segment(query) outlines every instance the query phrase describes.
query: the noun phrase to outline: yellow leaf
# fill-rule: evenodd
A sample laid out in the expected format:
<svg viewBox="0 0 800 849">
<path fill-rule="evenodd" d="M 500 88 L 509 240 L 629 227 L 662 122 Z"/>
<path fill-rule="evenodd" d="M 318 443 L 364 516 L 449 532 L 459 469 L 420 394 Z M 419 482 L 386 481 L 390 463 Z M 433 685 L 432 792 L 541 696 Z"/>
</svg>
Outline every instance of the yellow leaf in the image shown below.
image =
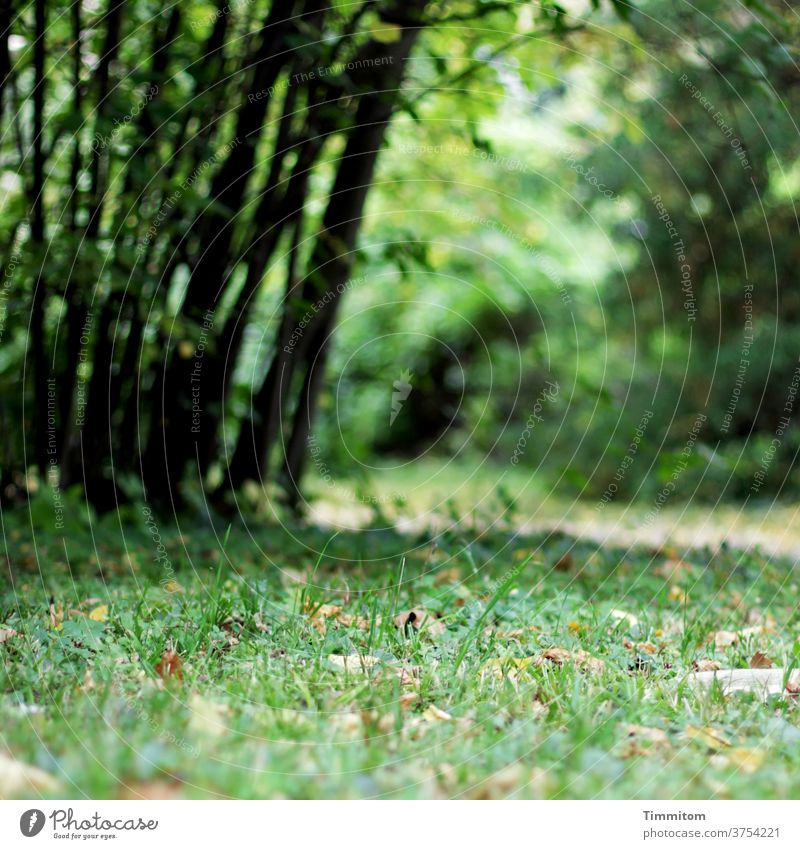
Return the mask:
<svg viewBox="0 0 800 849">
<path fill-rule="evenodd" d="M 724 750 L 731 746 L 731 742 L 719 731 L 711 727 L 701 728 L 694 726 L 688 726 L 686 730 L 687 735 L 692 739 L 704 745 L 708 748 L 717 751 Z"/>
<path fill-rule="evenodd" d="M 431 704 L 422 714 L 423 718 L 429 721 L 449 721 L 454 718 L 448 713 L 436 707 L 435 705 Z"/>
<path fill-rule="evenodd" d="M 93 621 L 102 622 L 106 621 L 108 614 L 108 605 L 99 605 L 91 610 L 87 617 Z"/>
<path fill-rule="evenodd" d="M 727 758 L 729 762 L 735 766 L 742 772 L 746 774 L 751 774 L 755 772 L 763 765 L 765 758 L 765 754 L 763 750 L 750 748 L 737 748 L 727 752 Z"/>
<path fill-rule="evenodd" d="M 172 579 L 167 581 L 162 584 L 163 589 L 168 593 L 183 593 L 184 589 L 176 580 Z"/>
</svg>

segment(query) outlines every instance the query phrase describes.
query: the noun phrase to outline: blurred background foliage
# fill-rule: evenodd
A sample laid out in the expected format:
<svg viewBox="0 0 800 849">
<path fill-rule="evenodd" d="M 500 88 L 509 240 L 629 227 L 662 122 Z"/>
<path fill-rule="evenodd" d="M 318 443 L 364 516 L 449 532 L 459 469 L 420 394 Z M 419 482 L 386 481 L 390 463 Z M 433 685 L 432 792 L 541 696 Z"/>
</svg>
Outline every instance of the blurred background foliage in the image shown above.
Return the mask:
<svg viewBox="0 0 800 849">
<path fill-rule="evenodd" d="M 505 471 L 545 387 L 559 385 L 525 438 L 517 468 L 543 488 L 598 499 L 614 484 L 614 499 L 652 498 L 674 479 L 677 496 L 710 499 L 797 495 L 797 427 L 782 426 L 800 353 L 797 216 L 798 160 L 798 20 L 782 2 L 494 3 L 435 3 L 411 58 L 373 180 L 310 433 L 322 452 L 306 459 L 303 473 L 310 492 L 325 492 L 325 476 L 391 490 L 391 471 L 417 465 L 420 477 L 451 461 Z M 29 382 L 38 343 L 53 362 L 76 362 L 76 377 L 61 407 L 64 421 L 79 389 L 107 362 L 115 409 L 106 425 L 112 439 L 97 474 L 109 478 L 118 436 L 116 485 L 134 495 L 138 451 L 158 437 L 159 365 L 196 349 L 199 320 L 185 305 L 215 215 L 231 215 L 213 189 L 249 89 L 242 78 L 273 3 L 241 2 L 222 17 L 214 4 L 179 3 L 180 16 L 145 0 L 127 3 L 114 60 L 104 70 L 110 11 L 94 0 L 81 3 L 80 51 L 74 51 L 75 5 L 47 2 L 47 99 L 44 109 L 44 234 L 31 239 L 31 176 L 36 116 L 35 7 L 18 8 L 5 42 L 12 71 L 3 99 L 0 200 L 10 284 L 3 286 L 0 376 L 4 497 L 23 488 L 35 452 L 24 442 L 44 413 Z M 310 173 L 297 232 L 281 231 L 245 314 L 236 310 L 248 270 L 244 246 L 266 223 L 253 217 L 274 161 L 283 102 L 272 96 L 251 171 L 229 228 L 232 260 L 211 271 L 226 278 L 216 320 L 241 319 L 244 339 L 219 414 L 221 424 L 201 477 L 211 490 L 218 486 L 266 373 L 278 349 L 289 257 L 310 265 L 349 131 L 339 114 L 363 96 L 345 70 L 337 102 L 314 104 L 329 136 Z M 284 36 L 286 49 L 319 65 L 321 45 L 353 48 L 397 41 L 385 4 L 364 3 L 351 41 L 345 30 L 352 4 L 335 3 L 312 39 L 301 26 Z M 391 422 L 394 385 L 408 374 L 410 391 Z M 79 363 L 72 353 L 90 312 L 89 351 Z M 780 429 L 779 445 L 756 492 L 751 485 Z M 89 109 L 84 99 L 106 73 L 100 108 Z M 291 65 L 275 78 L 276 93 L 294 91 Z M 37 306 L 34 283 L 45 269 L 48 299 Z M 311 103 L 295 115 L 293 132 L 301 139 Z M 208 52 L 213 34 L 224 19 L 224 48 Z M 168 204 L 152 246 L 145 234 Z M 99 191 L 106 190 L 100 226 L 93 219 Z M 40 343 L 29 317 L 43 309 Z M 298 147 L 284 157 L 287 176 L 300 155 Z"/>
<path fill-rule="evenodd" d="M 679 469 L 676 492 L 686 498 L 739 498 L 797 494 L 797 427 L 789 426 L 756 494 L 751 488 L 791 398 L 791 385 L 800 354 L 797 273 L 798 100 L 797 23 L 776 4 L 759 4 L 757 12 L 724 2 L 694 4 L 640 3 L 622 19 L 610 12 L 555 44 L 529 40 L 485 66 L 461 92 L 443 88 L 395 123 L 371 204 L 364 250 L 371 284 L 351 294 L 337 342 L 322 428 L 343 473 L 355 457 L 430 450 L 480 463 L 487 454 L 505 467 L 546 378 L 557 380 L 562 390 L 528 442 L 522 463 L 542 486 L 597 499 L 615 482 L 615 498 L 652 498 Z M 387 428 L 388 388 L 403 367 L 417 375 L 405 414 Z M 469 47 L 450 29 L 437 47 L 452 65 Z M 618 474 L 646 411 L 654 411 L 624 476 Z M 683 469 L 680 458 L 699 413 L 707 416 Z M 682 242 L 686 259 L 678 262 L 675 243 Z M 691 268 L 686 291 L 681 266 Z"/>
</svg>

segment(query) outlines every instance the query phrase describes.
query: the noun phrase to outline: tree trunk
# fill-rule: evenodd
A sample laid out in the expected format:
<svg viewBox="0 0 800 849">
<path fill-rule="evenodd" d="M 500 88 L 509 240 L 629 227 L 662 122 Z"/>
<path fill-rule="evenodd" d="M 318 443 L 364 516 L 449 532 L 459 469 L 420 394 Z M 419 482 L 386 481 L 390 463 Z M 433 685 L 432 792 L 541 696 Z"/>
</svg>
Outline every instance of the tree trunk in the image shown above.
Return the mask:
<svg viewBox="0 0 800 849">
<path fill-rule="evenodd" d="M 280 428 L 280 423 L 295 371 L 302 375 L 302 389 L 292 424 L 285 466 L 284 482 L 291 497 L 296 497 L 296 481 L 302 472 L 305 444 L 317 404 L 327 352 L 327 339 L 334 325 L 340 296 L 350 275 L 365 202 L 371 185 L 379 152 L 396 104 L 407 60 L 420 31 L 420 16 L 427 3 L 422 0 L 403 6 L 401 37 L 389 46 L 373 42 L 369 49 L 378 57 L 389 57 L 391 62 L 372 65 L 373 73 L 365 80 L 353 127 L 350 131 L 313 254 L 297 307 L 292 288 L 286 294 L 276 353 L 256 402 L 253 419 L 244 422 L 228 474 L 228 483 L 235 488 L 248 477 L 265 477 L 269 455 Z M 327 294 L 327 303 L 315 313 L 293 347 L 288 342 L 303 320 L 306 304 L 318 302 Z M 394 16 L 397 8 L 392 3 L 384 14 Z"/>
</svg>

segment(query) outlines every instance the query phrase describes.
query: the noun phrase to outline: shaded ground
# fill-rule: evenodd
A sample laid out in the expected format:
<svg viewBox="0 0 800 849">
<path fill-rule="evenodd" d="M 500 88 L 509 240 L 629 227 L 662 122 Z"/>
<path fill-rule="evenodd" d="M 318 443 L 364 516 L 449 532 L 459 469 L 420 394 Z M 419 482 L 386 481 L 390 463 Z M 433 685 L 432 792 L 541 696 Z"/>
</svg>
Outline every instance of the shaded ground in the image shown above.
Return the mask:
<svg viewBox="0 0 800 849">
<path fill-rule="evenodd" d="M 693 694 L 679 684 L 701 662 L 744 668 L 758 650 L 779 666 L 794 666 L 798 657 L 797 572 L 791 562 L 750 550 L 603 547 L 557 534 L 517 537 L 497 530 L 478 539 L 468 531 L 411 536 L 380 529 L 332 534 L 308 527 L 283 528 L 260 519 L 232 528 L 222 556 L 222 532 L 199 524 L 168 532 L 132 509 L 122 530 L 115 516 L 85 532 L 77 515 L 68 535 L 37 534 L 35 547 L 24 516 L 5 516 L 10 581 L 1 597 L 0 736 L 14 761 L 39 768 L 38 787 L 50 796 L 301 797 L 797 797 L 800 792 L 800 712 L 792 697 L 774 697 L 768 706 L 752 695 Z M 33 789 L 1 780 L 5 795 L 32 795 Z"/>
</svg>

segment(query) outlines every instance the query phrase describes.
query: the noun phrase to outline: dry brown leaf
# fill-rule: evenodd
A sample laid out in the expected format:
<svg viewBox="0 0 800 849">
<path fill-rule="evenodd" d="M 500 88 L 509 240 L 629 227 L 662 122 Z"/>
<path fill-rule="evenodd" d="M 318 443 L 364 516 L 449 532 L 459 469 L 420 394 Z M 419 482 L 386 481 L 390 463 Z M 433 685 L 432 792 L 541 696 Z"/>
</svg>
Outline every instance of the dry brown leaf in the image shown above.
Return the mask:
<svg viewBox="0 0 800 849">
<path fill-rule="evenodd" d="M 18 632 L 11 628 L 0 628 L 0 643 L 4 643 L 10 638 L 18 636 Z"/>
<path fill-rule="evenodd" d="M 445 623 L 438 619 L 436 615 L 421 608 L 413 608 L 397 615 L 394 619 L 395 626 L 399 628 L 404 628 L 413 627 L 415 630 L 424 631 L 433 636 L 437 636 L 443 633 L 446 629 Z"/>
<path fill-rule="evenodd" d="M 306 600 L 305 609 L 306 614 L 310 617 L 312 624 L 321 635 L 325 636 L 327 628 L 326 620 L 340 616 L 342 609 L 340 605 L 322 604 L 317 606 L 309 600 Z"/>
<path fill-rule="evenodd" d="M 575 664 L 577 668 L 595 673 L 599 673 L 603 671 L 605 667 L 604 662 L 583 650 L 572 652 L 566 649 L 557 647 L 552 647 L 543 651 L 541 656 L 535 660 L 535 666 L 541 666 L 546 660 L 562 667 L 566 662 L 571 662 Z"/>
<path fill-rule="evenodd" d="M 759 651 L 756 651 L 749 661 L 749 667 L 752 669 L 765 669 L 772 668 L 774 665 L 773 661 L 763 652 Z"/>
<path fill-rule="evenodd" d="M 154 669 L 161 679 L 175 678 L 182 681 L 183 676 L 181 659 L 173 649 L 168 649 L 163 652 L 161 659 Z"/>
<path fill-rule="evenodd" d="M 648 641 L 635 643 L 627 639 L 623 641 L 623 645 L 626 649 L 630 650 L 643 652 L 649 654 L 654 654 L 658 653 L 659 649 L 656 645 Z"/>
<path fill-rule="evenodd" d="M 572 659 L 572 653 L 567 649 L 556 647 L 551 647 L 542 652 L 541 658 L 556 664 L 560 666 Z"/>
<path fill-rule="evenodd" d="M 632 724 L 623 727 L 627 738 L 623 746 L 622 753 L 623 758 L 642 756 L 651 756 L 669 747 L 669 737 L 662 729 Z"/>
<path fill-rule="evenodd" d="M 407 711 L 410 707 L 418 702 L 419 698 L 419 693 L 413 692 L 406 692 L 402 694 L 399 699 L 399 705 L 402 711 Z"/>
<path fill-rule="evenodd" d="M 626 735 L 629 737 L 636 737 L 646 741 L 655 745 L 669 745 L 669 735 L 663 730 L 658 728 L 638 725 L 634 724 L 628 724 L 625 728 Z"/>
<path fill-rule="evenodd" d="M 23 798 L 30 798 L 42 793 L 51 793 L 58 785 L 57 780 L 51 775 L 36 767 L 18 761 L 0 752 L 0 798 L 4 799 Z"/>
<path fill-rule="evenodd" d="M 722 668 L 721 664 L 719 661 L 708 659 L 699 659 L 694 662 L 693 667 L 696 672 L 713 672 Z"/>
<path fill-rule="evenodd" d="M 573 556 L 569 551 L 560 557 L 555 563 L 553 568 L 557 571 L 565 572 L 569 571 L 573 568 L 574 562 Z"/>
</svg>

